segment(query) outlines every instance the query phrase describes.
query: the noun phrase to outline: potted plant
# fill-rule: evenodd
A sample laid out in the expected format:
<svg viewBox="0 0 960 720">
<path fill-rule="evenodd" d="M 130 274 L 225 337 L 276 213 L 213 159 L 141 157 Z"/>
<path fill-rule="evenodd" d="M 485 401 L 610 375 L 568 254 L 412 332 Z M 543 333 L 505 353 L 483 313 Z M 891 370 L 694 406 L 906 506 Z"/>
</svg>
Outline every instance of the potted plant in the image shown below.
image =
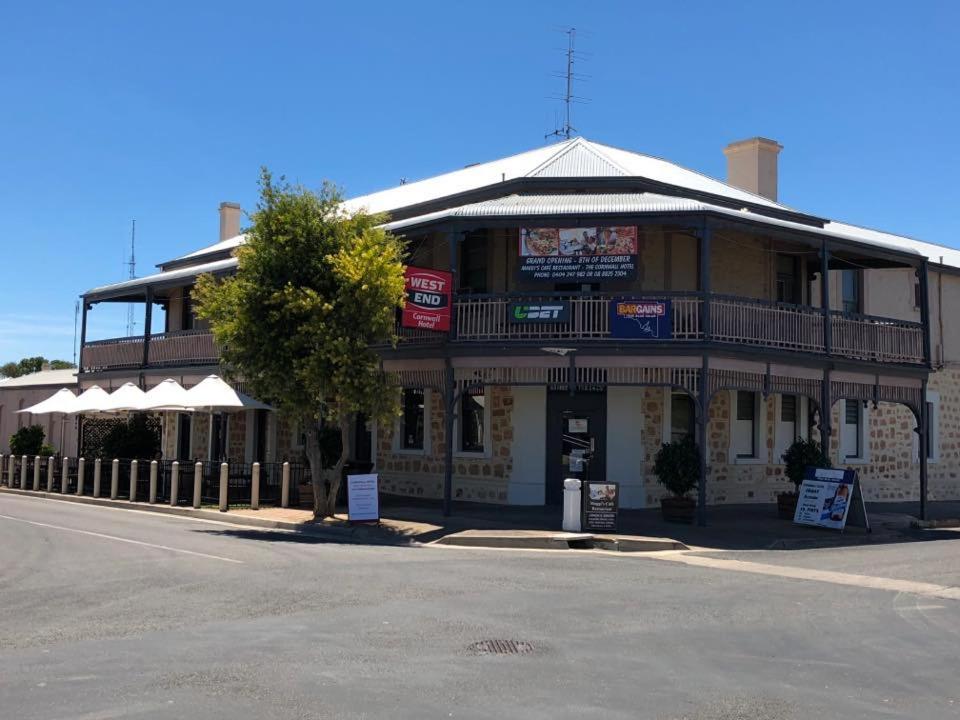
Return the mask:
<svg viewBox="0 0 960 720">
<path fill-rule="evenodd" d="M 654 470 L 658 480 L 672 495 L 660 499 L 663 518 L 671 522 L 693 523 L 697 501 L 687 496 L 698 484 L 700 472 L 700 455 L 699 450 L 692 436 L 687 435 L 682 440 L 663 444 L 655 456 Z"/>
<path fill-rule="evenodd" d="M 785 464 L 785 475 L 794 485 L 794 491 L 778 494 L 778 514 L 783 519 L 793 520 L 796 510 L 800 486 L 804 478 L 807 467 L 828 468 L 832 466 L 828 456 L 817 441 L 811 439 L 807 440 L 800 438 L 792 443 L 782 457 Z"/>
</svg>

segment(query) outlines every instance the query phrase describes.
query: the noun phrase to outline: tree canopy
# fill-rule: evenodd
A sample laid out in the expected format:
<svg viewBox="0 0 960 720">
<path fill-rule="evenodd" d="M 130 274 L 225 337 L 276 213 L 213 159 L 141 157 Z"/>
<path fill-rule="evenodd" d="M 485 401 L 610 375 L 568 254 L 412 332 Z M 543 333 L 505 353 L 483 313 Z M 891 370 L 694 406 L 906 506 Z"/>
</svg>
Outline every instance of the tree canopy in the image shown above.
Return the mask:
<svg viewBox="0 0 960 720">
<path fill-rule="evenodd" d="M 396 411 L 396 393 L 390 392 L 372 345 L 395 342 L 395 310 L 403 304 L 404 286 L 401 241 L 380 227 L 384 218 L 362 212 L 344 212 L 341 193 L 329 182 L 316 192 L 275 180 L 265 168 L 260 177 L 260 198 L 243 246 L 238 249 L 238 273 L 220 281 L 209 275 L 199 278 L 193 294 L 198 316 L 207 319 L 219 344 L 223 347 L 222 361 L 226 375 L 242 378 L 253 393 L 305 427 L 306 452 L 313 479 L 315 514 L 332 514 L 349 445 L 347 441 L 352 416 L 359 412 L 373 418 L 388 418 Z M 325 473 L 320 440 L 325 423 L 341 430 L 340 458 Z"/>
<path fill-rule="evenodd" d="M 47 359 L 41 356 L 25 358 L 18 361 L 8 362 L 0 365 L 0 377 L 13 378 L 41 371 L 44 364 L 48 363 Z M 51 360 L 49 363 L 50 369 L 56 370 L 61 369 L 76 368 L 75 364 L 62 360 Z"/>
</svg>

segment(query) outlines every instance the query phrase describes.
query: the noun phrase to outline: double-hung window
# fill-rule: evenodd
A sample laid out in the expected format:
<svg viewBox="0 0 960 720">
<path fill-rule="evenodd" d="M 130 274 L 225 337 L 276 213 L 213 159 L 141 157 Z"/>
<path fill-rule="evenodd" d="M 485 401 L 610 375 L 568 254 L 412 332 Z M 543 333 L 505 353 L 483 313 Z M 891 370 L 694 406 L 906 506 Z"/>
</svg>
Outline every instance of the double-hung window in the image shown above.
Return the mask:
<svg viewBox="0 0 960 720">
<path fill-rule="evenodd" d="M 425 450 L 426 410 L 426 392 L 422 389 L 408 388 L 403 390 L 402 397 L 402 412 L 399 427 L 399 448 L 403 450 Z"/>
</svg>

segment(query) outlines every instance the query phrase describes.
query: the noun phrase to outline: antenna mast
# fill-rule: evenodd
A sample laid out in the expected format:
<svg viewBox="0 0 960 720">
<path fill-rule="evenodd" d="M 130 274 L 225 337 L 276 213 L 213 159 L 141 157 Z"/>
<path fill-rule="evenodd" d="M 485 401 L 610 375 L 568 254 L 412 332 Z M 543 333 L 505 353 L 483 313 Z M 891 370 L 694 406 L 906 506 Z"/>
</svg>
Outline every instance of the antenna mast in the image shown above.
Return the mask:
<svg viewBox="0 0 960 720">
<path fill-rule="evenodd" d="M 132 280 L 136 278 L 135 271 L 135 218 L 132 222 L 130 252 L 129 260 L 126 264 L 128 268 L 128 278 Z M 133 303 L 129 303 L 127 310 L 126 335 L 131 337 L 134 333 L 135 325 L 135 311 Z"/>
<path fill-rule="evenodd" d="M 552 95 L 552 99 L 561 100 L 564 104 L 564 113 L 565 121 L 563 126 L 545 135 L 545 139 L 555 137 L 568 140 L 578 131 L 572 125 L 572 104 L 576 102 L 585 102 L 584 98 L 577 97 L 573 92 L 574 80 L 584 80 L 582 76 L 577 75 L 574 71 L 575 60 L 579 57 L 575 49 L 576 35 L 576 29 L 572 27 L 564 31 L 568 36 L 568 43 L 566 51 L 566 73 L 555 75 L 566 79 L 565 94 L 561 97 Z"/>
</svg>

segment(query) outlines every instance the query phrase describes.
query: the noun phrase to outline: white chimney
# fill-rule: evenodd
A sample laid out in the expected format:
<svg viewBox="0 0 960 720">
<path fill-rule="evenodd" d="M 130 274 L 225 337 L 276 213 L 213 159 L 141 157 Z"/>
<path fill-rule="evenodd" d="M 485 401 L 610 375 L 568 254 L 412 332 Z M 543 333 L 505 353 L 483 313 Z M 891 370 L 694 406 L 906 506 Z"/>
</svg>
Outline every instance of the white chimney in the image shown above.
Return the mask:
<svg viewBox="0 0 960 720">
<path fill-rule="evenodd" d="M 240 234 L 241 206 L 237 203 L 225 202 L 221 202 L 219 207 L 220 219 L 220 241 L 235 237 Z"/>
<path fill-rule="evenodd" d="M 775 201 L 777 200 L 778 172 L 778 155 L 783 147 L 775 141 L 760 137 L 756 137 L 732 143 L 725 147 L 723 151 L 727 158 L 727 182 L 732 185 L 749 191 Z"/>
</svg>

